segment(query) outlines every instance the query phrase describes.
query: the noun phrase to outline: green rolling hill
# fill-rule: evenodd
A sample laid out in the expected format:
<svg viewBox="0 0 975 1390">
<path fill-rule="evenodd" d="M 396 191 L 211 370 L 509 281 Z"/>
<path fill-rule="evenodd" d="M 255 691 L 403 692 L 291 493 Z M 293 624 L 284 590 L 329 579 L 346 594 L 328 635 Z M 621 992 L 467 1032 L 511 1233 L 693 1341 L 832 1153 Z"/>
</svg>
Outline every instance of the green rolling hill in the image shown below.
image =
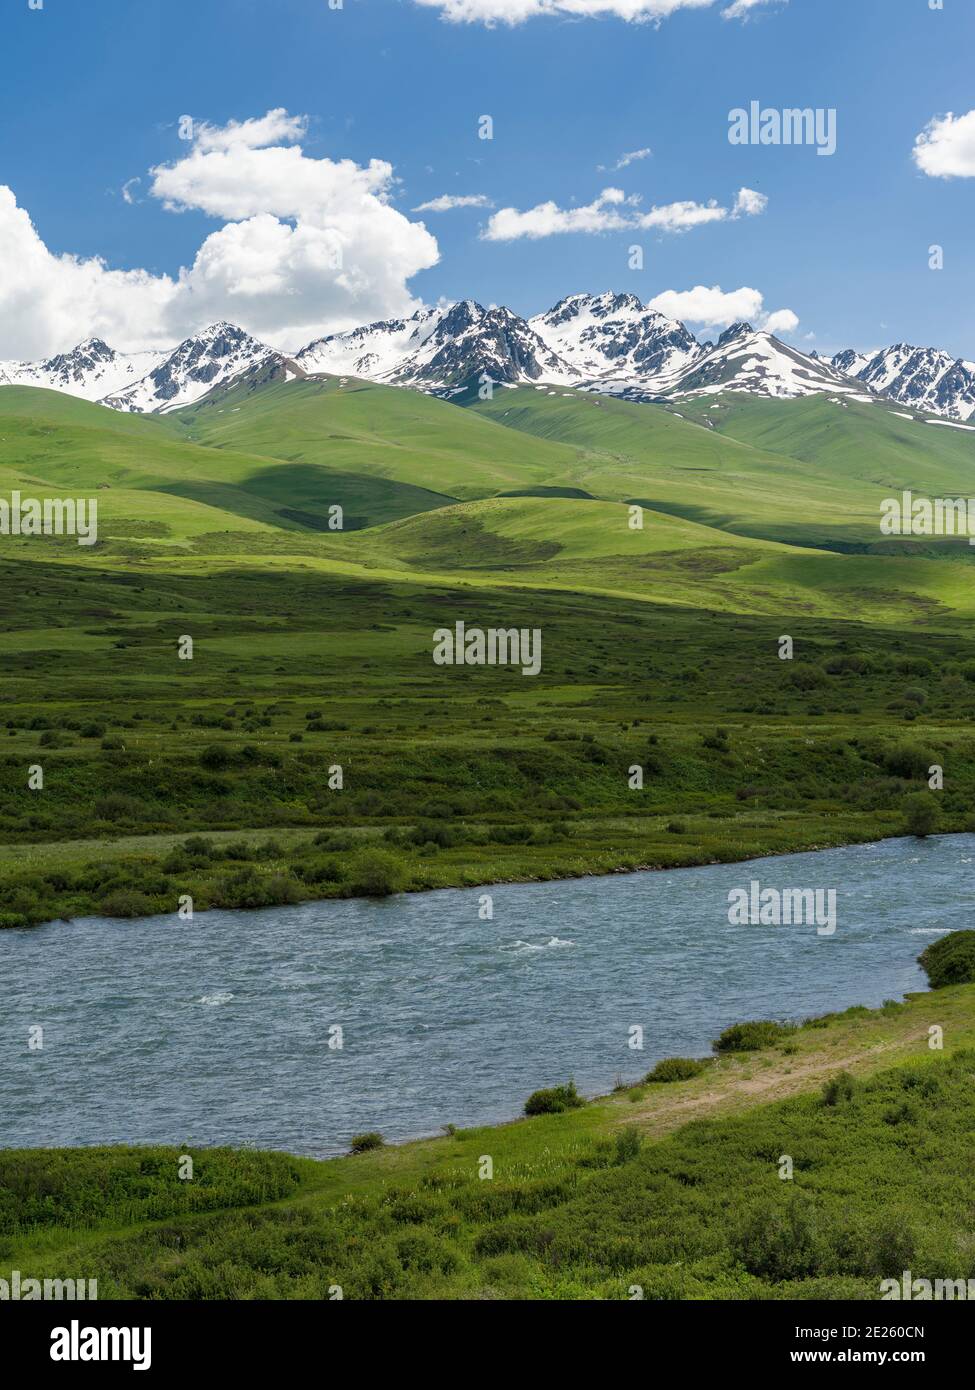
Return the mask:
<svg viewBox="0 0 975 1390">
<path fill-rule="evenodd" d="M 253 391 L 241 386 L 214 393 L 204 402 L 164 417 L 164 425 L 176 436 L 213 448 L 226 449 L 424 487 L 456 499 L 468 499 L 540 484 L 571 469 L 579 451 L 573 447 L 532 439 L 424 394 L 351 379 L 344 388 L 336 377 L 277 383 Z"/>
<path fill-rule="evenodd" d="M 883 540 L 877 526 L 880 499 L 904 488 L 936 495 L 963 495 L 975 473 L 975 444 L 967 432 L 923 426 L 882 407 L 834 404 L 822 398 L 784 402 L 729 395 L 695 403 L 683 412 L 578 393 L 524 388 L 499 390 L 492 401 L 461 405 L 394 388 L 328 378 L 216 391 L 203 403 L 164 417 L 129 416 L 37 388 L 0 388 L 0 486 L 44 495 L 97 495 L 104 546 L 77 558 L 89 563 L 175 562 L 191 554 L 193 565 L 300 563 L 378 581 L 406 575 L 431 585 L 452 574 L 478 586 L 572 589 L 730 612 L 800 614 L 877 622 L 950 622 L 972 611 L 971 554 L 965 543 Z M 49 554 L 21 538 L 2 541 L 26 560 Z M 644 506 L 643 529 L 629 528 L 629 504 Z M 343 530 L 329 530 L 330 507 L 344 511 Z"/>
<path fill-rule="evenodd" d="M 781 402 L 731 393 L 690 403 L 680 410 L 568 392 L 521 388 L 497 393 L 489 403 L 467 398 L 468 408 L 518 430 L 587 451 L 571 479 L 576 485 L 598 496 L 626 498 L 728 531 L 817 548 L 902 550 L 906 544 L 886 542 L 877 529 L 882 499 L 908 488 L 934 496 L 967 495 L 975 484 L 975 433 L 913 423 L 880 405 L 837 405 L 823 397 Z"/>
</svg>

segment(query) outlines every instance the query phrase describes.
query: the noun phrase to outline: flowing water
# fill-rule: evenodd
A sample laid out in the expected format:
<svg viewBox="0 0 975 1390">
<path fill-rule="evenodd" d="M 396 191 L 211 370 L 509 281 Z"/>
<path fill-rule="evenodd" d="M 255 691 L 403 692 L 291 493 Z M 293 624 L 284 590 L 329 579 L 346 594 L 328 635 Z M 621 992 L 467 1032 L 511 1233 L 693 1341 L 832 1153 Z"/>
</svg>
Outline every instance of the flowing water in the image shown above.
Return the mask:
<svg viewBox="0 0 975 1390">
<path fill-rule="evenodd" d="M 112 1143 L 245 1144 L 315 1155 L 341 1152 L 354 1132 L 376 1128 L 392 1140 L 515 1117 L 529 1091 L 574 1077 L 582 1092 L 606 1092 L 620 1075 L 634 1081 L 663 1056 L 704 1054 L 725 1025 L 758 1017 L 795 1018 L 898 997 L 927 985 L 915 958 L 928 941 L 966 923 L 975 835 L 951 835 L 920 841 L 909 839 L 725 865 L 534 884 L 200 914 L 190 923 L 169 915 L 129 921 L 90 918 L 0 933 L 0 1146 Z M 838 923 L 832 936 L 809 926 L 731 926 L 727 894 L 754 881 L 775 888 L 836 888 Z M 482 894 L 493 897 L 493 920 L 480 919 Z M 630 1048 L 634 1027 L 643 1029 L 643 1050 Z"/>
</svg>

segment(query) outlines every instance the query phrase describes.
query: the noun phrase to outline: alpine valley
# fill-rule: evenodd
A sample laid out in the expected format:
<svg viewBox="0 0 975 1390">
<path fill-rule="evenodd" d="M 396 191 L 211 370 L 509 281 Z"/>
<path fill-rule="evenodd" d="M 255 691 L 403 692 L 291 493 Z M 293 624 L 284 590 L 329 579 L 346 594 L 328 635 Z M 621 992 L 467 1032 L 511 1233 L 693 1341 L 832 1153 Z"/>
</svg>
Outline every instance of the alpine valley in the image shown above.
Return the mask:
<svg viewBox="0 0 975 1390">
<path fill-rule="evenodd" d="M 9 633 L 0 682 L 8 739 L 0 767 L 0 924 L 17 925 L 85 912 L 137 915 L 168 909 L 175 862 L 199 909 L 345 895 L 385 881 L 417 888 L 705 862 L 895 834 L 935 763 L 946 770 L 937 810 L 946 830 L 967 826 L 975 793 L 974 551 L 964 536 L 886 535 L 879 525 L 889 498 L 961 498 L 975 490 L 975 367 L 930 349 L 899 347 L 823 360 L 741 322 L 707 343 L 629 294 L 575 295 L 530 319 L 468 300 L 320 338 L 287 354 L 221 322 L 167 351 L 120 354 L 96 337 L 47 361 L 0 366 L 0 539 Z M 3 521 L 20 499 L 97 505 L 97 540 L 21 534 Z M 514 628 L 537 644 L 538 664 L 436 664 L 436 633 L 499 633 L 503 651 Z M 25 791 L 26 768 L 40 769 L 51 796 Z"/>
</svg>

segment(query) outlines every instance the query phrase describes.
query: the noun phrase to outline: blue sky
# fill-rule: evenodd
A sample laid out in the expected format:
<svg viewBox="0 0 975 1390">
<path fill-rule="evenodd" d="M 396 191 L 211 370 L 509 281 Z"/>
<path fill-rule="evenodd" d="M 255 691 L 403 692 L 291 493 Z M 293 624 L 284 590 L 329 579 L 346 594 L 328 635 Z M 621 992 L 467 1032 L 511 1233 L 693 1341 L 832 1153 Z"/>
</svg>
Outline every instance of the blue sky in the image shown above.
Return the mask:
<svg viewBox="0 0 975 1390">
<path fill-rule="evenodd" d="M 49 0 L 41 11 L 7 0 L 0 21 L 5 79 L 0 91 L 0 175 L 52 256 L 100 257 L 111 268 L 171 277 L 158 295 L 158 333 L 178 333 L 190 311 L 171 288 L 181 267 L 192 267 L 207 237 L 256 209 L 213 211 L 211 194 L 193 195 L 180 213 L 167 210 L 148 170 L 188 158 L 175 124 L 183 113 L 217 127 L 280 108 L 308 119 L 298 143 L 307 161 L 387 161 L 393 172 L 382 193 L 400 213 L 385 280 L 364 256 L 362 308 L 467 296 L 534 314 L 573 290 L 631 289 L 644 299 L 700 286 L 758 290 L 768 311 L 790 308 L 800 320 L 793 341 L 824 351 L 913 340 L 975 359 L 975 177 L 929 177 L 911 159 L 915 139 L 934 117 L 975 108 L 975 3 L 951 0 L 933 12 L 925 0 L 766 0 L 742 22 L 721 17 L 730 0 L 678 11 L 658 24 L 599 18 L 537 17 L 519 25 L 446 22 L 438 8 L 408 0 L 346 0 L 341 11 L 317 0 Z M 32 327 L 16 275 L 34 256 L 0 220 L 0 356 L 29 355 L 71 335 L 86 313 L 130 347 L 153 319 L 147 287 L 66 283 L 52 290 L 49 266 L 37 291 L 45 327 Z M 729 207 L 742 186 L 769 199 L 765 211 L 675 233 L 627 229 L 497 241 L 483 239 L 493 211 L 554 202 L 563 211 L 589 204 L 608 185 L 640 200 L 633 214 L 683 200 Z M 729 145 L 728 112 L 753 100 L 767 107 L 836 107 L 839 147 L 828 159 L 809 148 Z M 282 307 L 234 300 L 234 278 L 221 269 L 192 302 L 283 341 L 290 333 Z M 283 299 L 307 297 L 309 308 L 290 325 L 299 338 L 313 322 L 322 331 L 365 316 L 287 265 L 278 267 Z M 429 214 L 410 210 L 440 195 L 482 195 L 495 205 Z M 408 224 L 422 222 L 436 240 L 437 259 L 413 245 Z M 652 155 L 610 172 L 622 153 L 650 147 Z M 945 269 L 929 270 L 928 247 L 944 246 Z M 494 140 L 477 139 L 478 117 L 493 116 Z M 644 269 L 628 269 L 628 247 L 644 247 Z"/>
</svg>

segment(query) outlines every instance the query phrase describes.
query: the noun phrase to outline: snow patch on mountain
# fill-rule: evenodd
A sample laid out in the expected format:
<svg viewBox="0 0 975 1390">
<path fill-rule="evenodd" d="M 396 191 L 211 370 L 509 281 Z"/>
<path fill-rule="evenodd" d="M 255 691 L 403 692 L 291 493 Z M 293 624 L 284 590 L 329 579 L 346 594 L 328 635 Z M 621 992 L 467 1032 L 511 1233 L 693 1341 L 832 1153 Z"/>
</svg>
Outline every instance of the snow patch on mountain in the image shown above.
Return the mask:
<svg viewBox="0 0 975 1390">
<path fill-rule="evenodd" d="M 185 340 L 152 371 L 123 392 L 105 396 L 101 403 L 119 411 L 135 413 L 164 413 L 196 402 L 216 387 L 259 375 L 262 381 L 285 379 L 288 371 L 301 376 L 305 374 L 295 363 L 232 324 L 221 322 L 209 326 L 199 334 Z"/>
<path fill-rule="evenodd" d="M 318 339 L 307 345 L 295 355 L 295 361 L 308 374 L 324 373 L 338 375 L 345 373 L 364 378 L 381 380 L 397 369 L 404 360 L 421 347 L 447 312 L 447 308 L 424 308 L 407 319 L 381 321 Z"/>
<path fill-rule="evenodd" d="M 590 382 L 603 379 L 637 384 L 650 381 L 661 374 L 679 370 L 701 354 L 701 346 L 683 324 L 645 306 L 634 293 L 575 294 L 562 299 L 551 310 L 527 320 L 530 328 L 544 341 L 552 352 Z"/>
<path fill-rule="evenodd" d="M 635 293 L 573 293 L 528 321 L 504 307 L 485 307 L 470 299 L 417 311 L 409 318 L 377 322 L 317 339 L 289 357 L 228 322 L 213 324 L 168 352 L 118 354 L 97 337 L 42 363 L 0 362 L 0 385 L 24 384 L 67 392 L 124 412 L 167 412 L 203 400 L 219 387 L 259 385 L 323 374 L 377 381 L 450 398 L 490 380 L 498 388 L 530 384 L 551 393 L 572 389 L 644 401 L 678 401 L 685 397 L 740 392 L 787 400 L 821 393 L 834 404 L 887 402 L 959 423 L 975 416 L 975 364 L 939 350 L 900 344 L 867 354 L 848 349 L 829 359 L 802 351 L 744 322 L 731 325 L 715 343 L 698 341 L 684 324 L 644 305 Z"/>
<path fill-rule="evenodd" d="M 28 386 L 54 390 L 95 402 L 106 395 L 122 391 L 154 369 L 165 357 L 165 352 L 149 351 L 122 354 L 115 351 L 99 338 L 93 336 L 72 350 L 38 363 L 0 362 L 0 384 Z"/>
<path fill-rule="evenodd" d="M 900 343 L 884 349 L 865 359 L 847 350 L 832 359 L 833 365 L 866 384 L 873 390 L 905 405 L 964 422 L 975 413 L 975 363 L 953 358 L 945 351 Z"/>
<path fill-rule="evenodd" d="M 714 344 L 702 345 L 696 354 L 650 378 L 641 386 L 612 383 L 608 389 L 634 399 L 663 399 L 716 394 L 732 391 L 790 400 L 817 393 L 869 402 L 874 398 L 854 381 L 834 369 L 830 364 L 787 345 L 768 332 L 755 330 L 750 324 L 739 322 L 728 327 Z"/>
</svg>

